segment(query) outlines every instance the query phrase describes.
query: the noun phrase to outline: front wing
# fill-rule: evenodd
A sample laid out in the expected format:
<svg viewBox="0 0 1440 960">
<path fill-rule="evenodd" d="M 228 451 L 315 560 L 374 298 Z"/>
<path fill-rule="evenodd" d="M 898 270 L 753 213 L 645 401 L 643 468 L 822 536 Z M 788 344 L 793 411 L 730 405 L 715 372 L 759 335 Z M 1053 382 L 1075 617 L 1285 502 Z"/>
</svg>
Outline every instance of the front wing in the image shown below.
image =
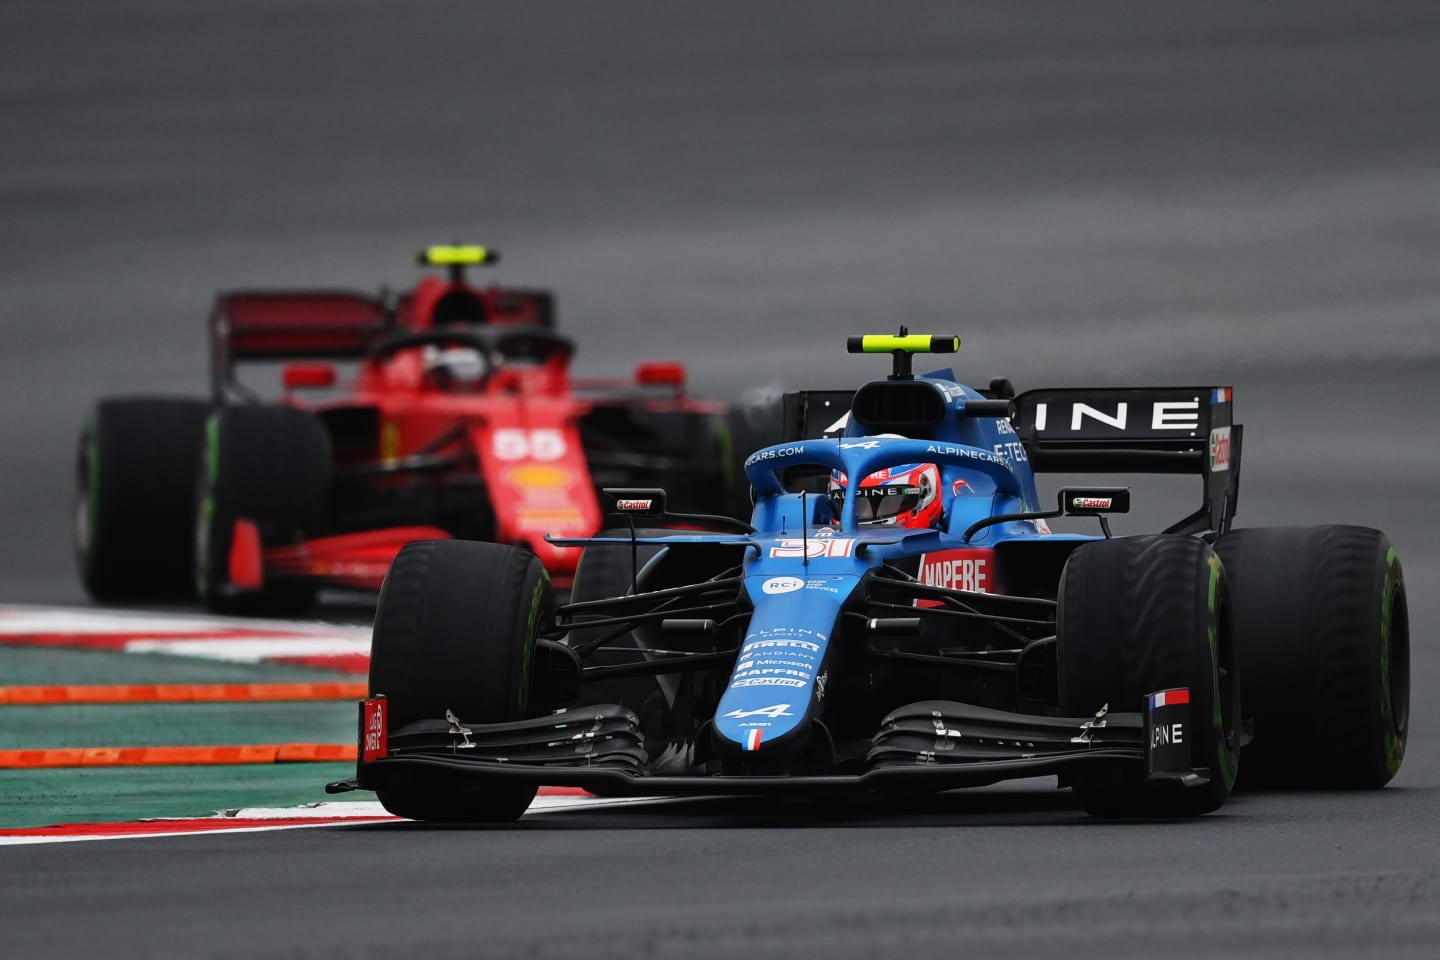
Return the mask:
<svg viewBox="0 0 1440 960">
<path fill-rule="evenodd" d="M 673 775 L 650 772 L 638 720 L 622 706 L 606 705 L 577 708 L 534 719 L 502 724 L 468 724 L 452 715 L 443 721 L 421 721 L 388 731 L 383 696 L 361 702 L 360 751 L 356 778 L 328 785 L 330 792 L 384 788 L 425 768 L 442 768 L 477 779 L 517 780 L 538 785 L 576 787 L 611 795 L 711 795 L 929 793 L 1044 775 L 1060 775 L 1102 764 L 1142 772 L 1147 781 L 1187 788 L 1209 783 L 1209 770 L 1190 766 L 1188 741 L 1174 732 L 1189 729 L 1188 697 L 1164 690 L 1147 696 L 1136 713 L 1113 713 L 1104 708 L 1091 718 L 1040 717 L 993 710 L 950 701 L 927 701 L 901 707 L 885 718 L 860 768 L 843 772 Z"/>
</svg>

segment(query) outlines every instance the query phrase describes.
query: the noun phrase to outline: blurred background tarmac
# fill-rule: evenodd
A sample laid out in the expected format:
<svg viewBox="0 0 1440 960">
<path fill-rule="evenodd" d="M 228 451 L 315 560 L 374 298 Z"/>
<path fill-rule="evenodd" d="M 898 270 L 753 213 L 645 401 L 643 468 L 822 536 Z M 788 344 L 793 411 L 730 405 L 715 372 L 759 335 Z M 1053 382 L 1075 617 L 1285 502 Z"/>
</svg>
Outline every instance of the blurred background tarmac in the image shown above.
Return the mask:
<svg viewBox="0 0 1440 960">
<path fill-rule="evenodd" d="M 69 550 L 73 447 L 80 420 L 98 395 L 136 390 L 194 393 L 205 388 L 204 316 L 219 287 L 407 285 L 418 245 L 460 239 L 501 246 L 503 280 L 555 286 L 583 374 L 621 373 L 646 356 L 684 359 L 699 393 L 729 399 L 754 386 L 843 387 L 877 374 L 874 362 L 844 355 L 843 336 L 895 328 L 962 335 L 961 377 L 1010 376 L 1021 389 L 1045 384 L 1232 383 L 1246 434 L 1242 524 L 1349 521 L 1387 529 L 1409 573 L 1417 691 L 1435 685 L 1440 550 L 1440 9 L 1433 2 L 1142 4 L 637 3 L 105 2 L 7 0 L 0 20 L 0 602 L 81 602 Z M 1067 878 L 1109 863 L 1142 888 L 1200 842 L 1179 830 L 910 830 L 903 818 L 830 844 L 801 829 L 703 834 L 721 869 L 684 905 L 662 851 L 576 824 L 548 860 L 531 861 L 533 835 L 407 835 L 387 853 L 392 877 L 422 886 L 440 864 L 482 845 L 511 868 L 486 898 L 513 923 L 544 900 L 549 866 L 597 859 L 639 879 L 545 929 L 558 953 L 576 931 L 611 930 L 607 950 L 631 952 L 658 928 L 700 932 L 684 943 L 738 944 L 709 934 L 764 902 L 784 927 L 798 869 L 838 899 L 799 928 L 810 936 L 860 902 L 900 919 L 920 951 L 976 924 L 941 912 L 918 918 L 896 909 L 957 880 L 950 867 L 979 848 L 1036 903 L 1072 904 Z M 1220 943 L 1233 955 L 1358 955 L 1387 942 L 1386 957 L 1434 955 L 1434 792 L 1440 784 L 1440 715 L 1432 699 L 1416 698 L 1411 751 L 1397 785 L 1382 796 L 1251 799 L 1209 831 L 1192 879 L 1204 910 L 1165 900 L 1142 925 L 1118 892 L 1092 948 L 1132 956 L 1161 934 L 1183 956 Z M 1032 946 L 1073 947 L 1070 929 L 1023 916 L 979 926 L 997 956 L 1022 925 Z M 325 844 L 326 881 L 363 869 L 382 837 L 368 836 L 346 855 Z M 1355 899 L 1295 876 L 1400 876 Z M 323 903 L 363 945 L 356 889 L 337 886 Z M 894 942 L 900 920 L 855 931 L 834 956 Z M 737 946 L 757 957 L 795 945 L 763 925 Z M 110 863 L 104 883 L 149 890 L 149 874 Z M 1225 912 L 1235 869 L 1255 878 L 1240 915 Z M 313 918 L 270 928 L 271 944 L 302 942 Z M 121 929 L 146 921 L 131 902 L 96 917 Z M 466 922 L 426 912 L 436 947 Z M 1174 515 L 1191 504 L 1169 488 L 1145 508 Z M 824 859 L 831 846 L 870 866 L 863 877 Z M 633 912 L 636 901 L 669 903 L 664 921 Z M 256 861 L 257 889 L 277 866 Z M 724 899 L 743 883 L 749 907 Z"/>
</svg>

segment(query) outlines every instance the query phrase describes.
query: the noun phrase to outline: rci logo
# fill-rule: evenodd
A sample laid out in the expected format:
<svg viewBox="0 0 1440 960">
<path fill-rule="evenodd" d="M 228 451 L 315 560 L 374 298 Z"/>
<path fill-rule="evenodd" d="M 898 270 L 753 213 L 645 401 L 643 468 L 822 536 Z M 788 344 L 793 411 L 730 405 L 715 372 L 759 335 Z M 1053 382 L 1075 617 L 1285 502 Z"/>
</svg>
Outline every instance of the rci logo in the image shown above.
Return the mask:
<svg viewBox="0 0 1440 960">
<path fill-rule="evenodd" d="M 764 582 L 762 589 L 765 594 L 769 595 L 789 593 L 802 589 L 805 584 L 804 580 L 794 577 L 785 576 L 771 578 Z"/>
</svg>

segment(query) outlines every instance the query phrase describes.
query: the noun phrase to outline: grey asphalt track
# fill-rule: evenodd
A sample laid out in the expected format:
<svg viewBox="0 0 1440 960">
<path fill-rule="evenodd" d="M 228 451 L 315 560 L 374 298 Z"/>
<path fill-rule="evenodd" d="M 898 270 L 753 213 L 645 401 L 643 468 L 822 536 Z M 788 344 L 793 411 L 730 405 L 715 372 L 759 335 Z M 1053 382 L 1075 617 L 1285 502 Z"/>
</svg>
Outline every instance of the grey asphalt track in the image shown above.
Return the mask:
<svg viewBox="0 0 1440 960">
<path fill-rule="evenodd" d="M 622 370 L 643 356 L 684 358 L 701 392 L 727 397 L 753 385 L 844 386 L 873 374 L 872 364 L 839 353 L 843 335 L 895 327 L 963 335 L 962 375 L 1039 383 L 1230 382 L 1247 431 L 1243 523 L 1353 522 L 1386 528 L 1407 564 L 1415 658 L 1411 751 L 1396 783 L 1376 794 L 1246 795 L 1199 823 L 1095 825 L 1058 794 L 1010 787 L 908 811 L 782 809 L 730 804 L 545 815 L 499 832 L 386 827 L 17 848 L 0 853 L 4 954 L 17 957 L 635 956 L 1164 955 L 1433 957 L 1440 953 L 1440 733 L 1437 577 L 1440 566 L 1440 10 L 1433 4 L 632 4 L 273 2 L 7 2 L 0 20 L 0 602 L 80 602 L 68 548 L 73 435 L 93 397 L 111 392 L 203 389 L 203 316 L 215 288 L 264 285 L 374 286 L 409 282 L 408 254 L 421 243 L 467 238 L 503 246 L 505 279 L 556 285 L 586 373 Z M 1169 489 L 1149 509 L 1188 507 Z"/>
</svg>

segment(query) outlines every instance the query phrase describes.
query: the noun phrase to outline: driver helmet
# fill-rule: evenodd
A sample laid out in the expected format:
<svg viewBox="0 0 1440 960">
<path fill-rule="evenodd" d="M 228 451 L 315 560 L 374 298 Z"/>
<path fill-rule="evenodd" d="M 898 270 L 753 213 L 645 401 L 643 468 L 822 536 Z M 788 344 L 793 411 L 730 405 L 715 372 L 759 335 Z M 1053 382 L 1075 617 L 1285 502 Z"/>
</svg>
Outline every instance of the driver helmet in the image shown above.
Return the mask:
<svg viewBox="0 0 1440 960">
<path fill-rule="evenodd" d="M 934 463 L 922 463 L 882 469 L 864 478 L 856 491 L 856 519 L 860 525 L 894 525 L 915 528 L 937 527 L 941 519 L 942 505 L 939 495 L 939 469 Z M 840 514 L 850 485 L 844 472 L 837 470 L 830 475 L 829 497 L 836 516 Z"/>
<path fill-rule="evenodd" d="M 427 374 L 437 375 L 446 386 L 476 386 L 483 380 L 486 369 L 485 359 L 477 348 L 466 346 L 444 346 L 428 345 L 424 351 L 424 366 Z"/>
</svg>

